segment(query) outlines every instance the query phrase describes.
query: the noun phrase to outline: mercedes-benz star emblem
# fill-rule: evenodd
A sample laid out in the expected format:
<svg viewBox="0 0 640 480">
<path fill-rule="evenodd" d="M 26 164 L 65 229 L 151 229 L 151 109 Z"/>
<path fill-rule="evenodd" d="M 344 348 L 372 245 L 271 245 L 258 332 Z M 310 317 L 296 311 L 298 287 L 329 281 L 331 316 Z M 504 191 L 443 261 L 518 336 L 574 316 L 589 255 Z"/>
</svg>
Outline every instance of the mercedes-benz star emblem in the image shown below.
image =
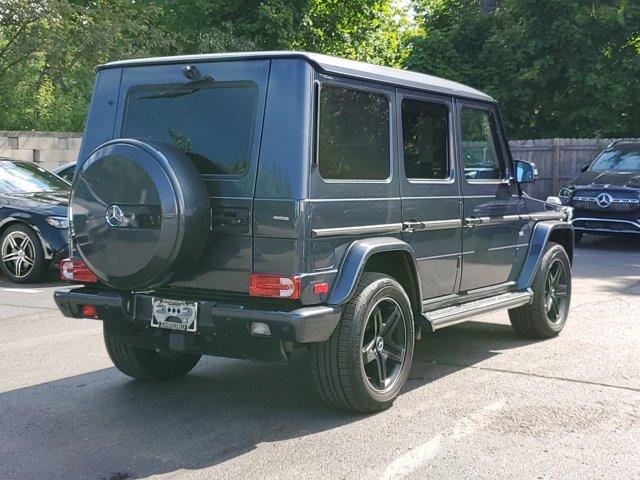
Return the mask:
<svg viewBox="0 0 640 480">
<path fill-rule="evenodd" d="M 117 227 L 121 224 L 124 219 L 124 214 L 120 207 L 116 205 L 111 205 L 106 209 L 105 217 L 107 224 L 113 227 Z"/>
<path fill-rule="evenodd" d="M 600 208 L 605 208 L 609 206 L 612 202 L 613 198 L 610 194 L 606 193 L 602 193 L 597 196 L 596 202 Z"/>
</svg>

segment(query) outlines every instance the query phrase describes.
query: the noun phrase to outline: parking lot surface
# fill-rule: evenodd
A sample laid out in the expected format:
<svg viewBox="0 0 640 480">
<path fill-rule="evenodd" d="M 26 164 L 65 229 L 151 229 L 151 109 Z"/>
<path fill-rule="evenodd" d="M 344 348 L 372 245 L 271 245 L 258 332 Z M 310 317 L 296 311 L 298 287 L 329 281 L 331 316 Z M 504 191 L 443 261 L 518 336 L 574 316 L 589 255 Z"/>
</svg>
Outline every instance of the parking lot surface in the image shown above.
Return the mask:
<svg viewBox="0 0 640 480">
<path fill-rule="evenodd" d="M 306 353 L 300 351 L 287 366 L 206 357 L 188 377 L 161 385 L 132 381 L 113 368 L 102 343 L 100 322 L 66 319 L 56 310 L 51 293 L 65 285 L 54 282 L 24 288 L 0 279 L 0 479 L 66 479 L 185 478 L 201 479 L 292 478 L 398 479 L 403 478 L 625 479 L 640 478 L 640 240 L 587 237 L 576 249 L 572 305 L 568 323 L 560 337 L 547 341 L 521 340 L 512 332 L 506 312 L 480 317 L 471 322 L 439 331 L 418 342 L 411 377 L 392 409 L 368 417 L 327 409 L 314 394 Z"/>
</svg>

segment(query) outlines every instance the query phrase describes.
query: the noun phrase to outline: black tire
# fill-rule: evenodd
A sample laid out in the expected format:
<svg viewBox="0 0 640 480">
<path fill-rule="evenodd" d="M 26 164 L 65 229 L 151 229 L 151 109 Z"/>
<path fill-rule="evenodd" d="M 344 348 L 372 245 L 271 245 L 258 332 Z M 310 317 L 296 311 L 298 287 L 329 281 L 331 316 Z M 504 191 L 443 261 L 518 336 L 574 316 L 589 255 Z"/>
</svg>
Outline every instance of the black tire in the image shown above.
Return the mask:
<svg viewBox="0 0 640 480">
<path fill-rule="evenodd" d="M 509 316 L 514 330 L 520 335 L 525 337 L 543 339 L 555 337 L 560 333 L 566 323 L 571 300 L 571 268 L 569 259 L 566 252 L 562 246 L 550 241 L 546 246 L 540 266 L 532 285 L 533 295 L 533 300 L 531 304 L 509 310 Z M 558 283 L 553 283 L 554 272 L 558 272 Z M 550 296 L 554 297 L 550 301 Z"/>
<path fill-rule="evenodd" d="M 415 332 L 412 310 L 406 293 L 397 281 L 386 275 L 368 272 L 363 274 L 351 300 L 345 305 L 340 322 L 328 340 L 311 345 L 312 376 L 319 395 L 330 406 L 362 413 L 379 411 L 390 407 L 404 385 L 409 374 L 413 357 Z M 365 354 L 369 360 L 365 365 Z"/>
<path fill-rule="evenodd" d="M 574 232 L 574 244 L 578 244 L 583 238 L 583 232 Z"/>
<path fill-rule="evenodd" d="M 194 368 L 200 359 L 200 355 L 177 353 L 171 356 L 163 355 L 154 350 L 139 348 L 130 345 L 120 337 L 111 334 L 105 326 L 103 330 L 105 346 L 110 357 L 116 368 L 126 375 L 136 379 L 150 381 L 167 381 L 184 376 Z"/>
<path fill-rule="evenodd" d="M 35 283 L 43 280 L 47 272 L 48 263 L 45 258 L 44 253 L 40 239 L 34 230 L 27 225 L 18 223 L 11 225 L 4 231 L 0 237 L 0 269 L 7 278 L 16 283 Z M 21 251 L 25 251 L 19 264 L 14 260 L 5 261 L 5 258 L 13 258 L 8 255 L 14 255 Z M 23 269 L 28 267 L 28 271 Z"/>
</svg>

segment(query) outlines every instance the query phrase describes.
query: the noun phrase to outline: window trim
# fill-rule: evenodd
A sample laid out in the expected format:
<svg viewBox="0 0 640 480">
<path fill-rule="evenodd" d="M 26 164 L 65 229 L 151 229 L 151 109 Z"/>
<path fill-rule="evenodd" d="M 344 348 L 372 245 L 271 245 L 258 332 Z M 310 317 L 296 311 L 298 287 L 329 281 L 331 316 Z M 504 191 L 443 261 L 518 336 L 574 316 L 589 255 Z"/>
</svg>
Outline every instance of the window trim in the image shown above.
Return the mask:
<svg viewBox="0 0 640 480">
<path fill-rule="evenodd" d="M 252 168 L 254 149 L 254 144 L 256 136 L 256 123 L 258 119 L 259 109 L 258 103 L 260 98 L 260 89 L 257 83 L 252 80 L 249 79 L 245 80 L 236 80 L 215 82 L 212 86 L 203 87 L 203 89 L 209 89 L 224 84 L 221 88 L 231 88 L 235 85 L 248 84 L 257 93 L 253 107 L 253 115 L 250 136 L 248 140 L 247 159 L 244 170 L 239 174 L 225 174 L 201 173 L 202 178 L 206 180 L 210 179 L 214 180 L 240 180 L 245 178 L 250 172 Z M 133 91 L 147 88 L 152 89 L 156 88 L 163 89 L 169 88 L 182 84 L 179 82 L 161 84 L 149 83 L 140 83 L 129 86 L 124 94 L 123 101 L 123 111 L 121 118 L 119 129 L 120 137 L 125 137 L 124 133 L 126 128 L 128 112 L 130 107 L 130 96 Z"/>
<path fill-rule="evenodd" d="M 471 185 L 479 185 L 486 184 L 491 185 L 510 184 L 511 169 L 505 157 L 506 155 L 505 148 L 501 139 L 501 134 L 502 130 L 496 114 L 494 106 L 479 104 L 475 103 L 459 102 L 457 111 L 459 122 L 458 121 L 459 136 L 459 147 L 460 164 L 462 171 L 461 177 L 464 178 L 465 183 Z M 484 179 L 474 180 L 468 179 L 464 171 L 464 161 L 462 153 L 462 145 L 463 141 L 462 134 L 462 110 L 465 108 L 483 111 L 489 115 L 493 121 L 494 131 L 494 141 L 499 161 L 503 170 L 502 174 L 502 178 L 496 179 Z"/>
<path fill-rule="evenodd" d="M 420 185 L 439 184 L 452 184 L 456 182 L 455 147 L 455 139 L 454 132 L 455 128 L 454 115 L 455 111 L 453 101 L 438 97 L 426 96 L 429 95 L 426 91 L 424 96 L 417 93 L 399 93 L 398 110 L 398 120 L 399 132 L 398 136 L 399 154 L 399 160 L 402 170 L 402 175 L 408 183 Z M 406 175 L 404 156 L 404 127 L 402 113 L 402 103 L 405 99 L 409 99 L 429 103 L 444 104 L 447 108 L 448 113 L 447 118 L 448 125 L 447 132 L 447 140 L 448 144 L 447 153 L 447 158 L 448 176 L 442 179 L 411 178 Z"/>
<path fill-rule="evenodd" d="M 373 86 L 363 85 L 335 79 L 327 80 L 321 79 L 315 81 L 316 96 L 314 100 L 315 113 L 314 118 L 315 123 L 314 130 L 314 137 L 313 167 L 317 172 L 318 176 L 323 183 L 330 184 L 387 184 L 392 182 L 394 174 L 393 169 L 393 156 L 394 142 L 393 131 L 394 119 L 392 98 L 390 93 L 377 89 Z M 322 90 L 324 86 L 330 86 L 377 94 L 383 96 L 387 99 L 388 111 L 388 118 L 389 154 L 388 162 L 389 170 L 389 176 L 384 179 L 330 179 L 323 177 L 320 171 L 319 153 L 320 151 L 320 106 Z"/>
</svg>

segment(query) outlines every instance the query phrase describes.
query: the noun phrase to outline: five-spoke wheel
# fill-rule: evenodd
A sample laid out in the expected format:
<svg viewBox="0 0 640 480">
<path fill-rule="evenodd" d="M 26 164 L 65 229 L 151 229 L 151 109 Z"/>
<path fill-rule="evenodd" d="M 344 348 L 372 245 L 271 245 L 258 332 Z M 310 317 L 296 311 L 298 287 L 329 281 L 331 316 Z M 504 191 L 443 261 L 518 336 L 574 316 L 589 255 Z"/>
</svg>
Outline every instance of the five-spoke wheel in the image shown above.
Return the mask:
<svg viewBox="0 0 640 480">
<path fill-rule="evenodd" d="M 6 229 L 0 238 L 0 268 L 5 275 L 12 281 L 22 283 L 27 283 L 39 281 L 46 270 L 43 251 L 39 239 L 33 230 L 25 225 L 19 224 L 15 224 Z"/>
<path fill-rule="evenodd" d="M 402 310 L 396 301 L 388 297 L 380 300 L 373 308 L 369 316 L 364 332 L 362 346 L 363 365 L 368 379 L 372 387 L 379 390 L 384 390 L 393 383 L 402 370 L 402 366 L 405 359 L 407 335 L 405 329 Z"/>
<path fill-rule="evenodd" d="M 567 272 L 563 263 L 559 258 L 555 258 L 549 267 L 545 284 L 545 304 L 548 320 L 554 324 L 560 321 L 564 318 L 564 311 L 567 305 L 568 277 Z"/>
</svg>

